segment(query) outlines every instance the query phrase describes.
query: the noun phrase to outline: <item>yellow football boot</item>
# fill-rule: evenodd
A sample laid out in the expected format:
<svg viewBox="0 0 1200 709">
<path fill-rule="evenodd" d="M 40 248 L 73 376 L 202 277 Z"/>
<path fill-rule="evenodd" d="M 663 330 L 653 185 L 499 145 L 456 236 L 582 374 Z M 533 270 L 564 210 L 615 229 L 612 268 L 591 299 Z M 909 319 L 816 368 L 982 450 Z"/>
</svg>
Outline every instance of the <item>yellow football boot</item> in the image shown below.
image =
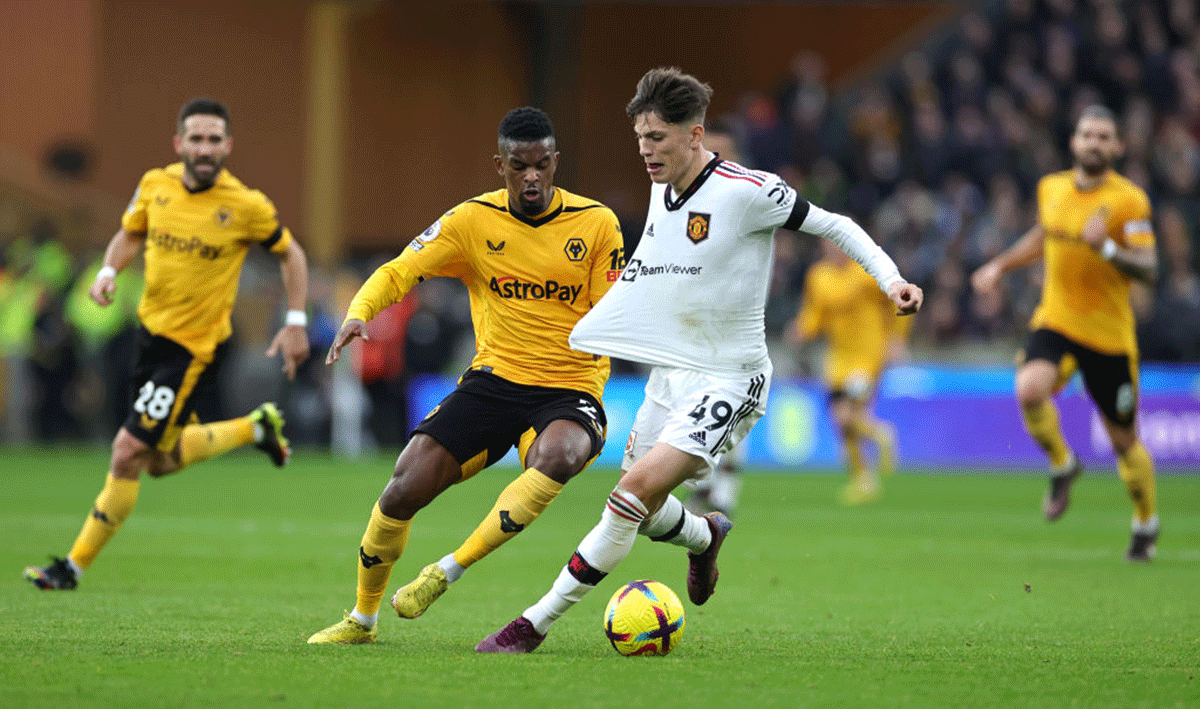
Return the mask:
<svg viewBox="0 0 1200 709">
<path fill-rule="evenodd" d="M 848 483 L 841 489 L 840 500 L 843 505 L 852 506 L 867 504 L 877 501 L 882 496 L 882 490 L 877 478 L 873 474 L 863 473 L 859 479 Z"/>
<path fill-rule="evenodd" d="M 399 589 L 392 598 L 392 605 L 400 617 L 410 619 L 416 618 L 423 614 L 448 588 L 448 581 L 444 572 L 436 562 L 427 566 L 422 570 L 416 579 Z"/>
<path fill-rule="evenodd" d="M 376 642 L 376 628 L 368 628 L 346 613 L 343 620 L 314 634 L 306 640 L 308 644 L 362 644 Z"/>
</svg>

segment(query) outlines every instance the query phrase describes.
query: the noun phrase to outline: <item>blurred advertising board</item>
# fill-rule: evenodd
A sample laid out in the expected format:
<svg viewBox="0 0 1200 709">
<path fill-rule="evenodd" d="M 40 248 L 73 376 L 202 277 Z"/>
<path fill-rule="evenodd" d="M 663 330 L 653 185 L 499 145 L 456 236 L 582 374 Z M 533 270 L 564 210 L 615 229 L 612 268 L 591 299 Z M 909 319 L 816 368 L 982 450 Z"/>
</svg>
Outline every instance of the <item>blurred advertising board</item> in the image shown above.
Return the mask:
<svg viewBox="0 0 1200 709">
<path fill-rule="evenodd" d="M 943 469 L 1014 468 L 1044 469 L 1045 458 L 1023 429 L 1013 391 L 1013 369 L 908 366 L 890 369 L 882 379 L 875 407 L 876 414 L 896 426 L 902 467 Z M 746 443 L 747 463 L 787 471 L 841 466 L 840 448 L 826 407 L 827 394 L 817 381 L 781 378 L 772 383 L 766 416 L 754 427 Z M 1142 365 L 1138 428 L 1158 467 L 1183 472 L 1200 469 L 1200 367 Z M 1066 439 L 1087 466 L 1112 469 L 1116 465 L 1099 415 L 1077 376 L 1057 398 Z M 609 382 L 603 399 L 608 420 L 608 442 L 598 464 L 619 466 L 627 434 L 643 396 L 644 379 L 618 376 Z M 419 421 L 454 388 L 454 378 L 430 376 L 415 379 L 410 394 L 410 421 Z"/>
</svg>

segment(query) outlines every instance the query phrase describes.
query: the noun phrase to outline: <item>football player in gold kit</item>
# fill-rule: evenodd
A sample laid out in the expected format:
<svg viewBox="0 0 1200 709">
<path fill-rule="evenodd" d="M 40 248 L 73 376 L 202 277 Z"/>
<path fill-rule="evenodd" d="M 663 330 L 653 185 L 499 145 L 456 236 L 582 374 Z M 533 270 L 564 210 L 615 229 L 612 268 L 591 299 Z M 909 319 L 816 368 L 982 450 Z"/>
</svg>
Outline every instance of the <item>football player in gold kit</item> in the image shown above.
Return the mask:
<svg viewBox="0 0 1200 709">
<path fill-rule="evenodd" d="M 1118 459 L 1118 472 L 1133 503 L 1132 539 L 1125 557 L 1131 561 L 1149 561 L 1154 555 L 1159 530 L 1153 461 L 1138 437 L 1135 422 L 1138 376 L 1134 318 L 1129 297 L 1131 279 L 1152 283 L 1158 267 L 1148 198 L 1144 191 L 1112 169 L 1122 150 L 1113 114 L 1105 107 L 1091 106 L 1083 111 L 1071 139 L 1074 168 L 1043 177 L 1037 188 L 1038 222 L 1021 240 L 973 273 L 972 284 L 980 292 L 993 291 L 1004 273 L 1045 259 L 1045 283 L 1041 302 L 1031 320 L 1032 331 L 1016 376 L 1017 397 L 1028 432 L 1048 455 L 1052 467 L 1050 488 L 1042 507 L 1047 520 L 1056 521 L 1068 508 L 1070 486 L 1082 471 L 1078 460 L 1064 440 L 1052 396 L 1079 370 L 1086 388 L 1098 408 Z"/>
<path fill-rule="evenodd" d="M 623 241 L 616 216 L 603 204 L 571 194 L 552 184 L 559 156 L 550 119 L 537 108 L 517 108 L 507 114 L 499 126 L 495 167 L 507 187 L 460 203 L 409 244 L 402 254 L 376 271 L 356 294 L 326 359 L 335 362 L 341 349 L 355 337 L 367 338 L 367 322 L 426 277 L 445 276 L 461 279 L 469 288 L 477 354 L 456 388 L 415 429 L 372 513 L 358 552 L 357 606 L 343 620 L 309 637 L 309 644 L 374 642 L 378 612 L 393 566 L 405 548 L 412 516 L 450 486 L 472 477 L 516 446 L 524 472 L 506 487 L 487 516 L 455 552 L 424 568 L 416 580 L 396 591 L 391 604 L 402 618 L 416 618 L 472 565 L 532 523 L 558 494 L 564 484 L 600 454 L 607 424 L 600 401 L 609 370 L 609 360 L 569 349 L 567 339 L 574 325 L 607 291 L 625 267 Z"/>
<path fill-rule="evenodd" d="M 871 502 L 879 497 L 881 491 L 879 477 L 864 465 L 861 446 L 865 438 L 875 444 L 879 457 L 879 474 L 885 477 L 894 472 L 896 461 L 895 436 L 893 426 L 872 416 L 870 404 L 885 365 L 901 349 L 912 319 L 894 317 L 895 308 L 877 286 L 875 280 L 831 242 L 823 241 L 823 258 L 810 268 L 806 276 L 801 307 L 788 335 L 793 342 L 804 344 L 820 338 L 827 343 L 824 378 L 828 390 L 831 413 L 842 441 L 850 479 L 841 492 L 842 503 L 853 505 Z"/>
<path fill-rule="evenodd" d="M 251 442 L 266 452 L 276 466 L 283 466 L 291 452 L 282 433 L 283 418 L 273 404 L 265 403 L 246 417 L 201 425 L 195 413 L 198 402 L 216 396 L 217 371 L 226 354 L 239 275 L 248 249 L 257 243 L 279 258 L 289 308 L 284 326 L 276 334 L 266 355 L 282 354 L 284 371 L 290 379 L 309 353 L 304 305 L 307 297 L 306 254 L 277 219 L 274 206 L 263 193 L 246 187 L 223 167 L 233 145 L 226 106 L 210 99 L 193 99 L 179 110 L 174 147 L 182 161 L 145 173 L 106 252 L 104 262 L 88 294 L 102 307 L 112 303 L 116 274 L 144 251 L 145 287 L 137 310 L 141 325 L 129 416 L 113 440 L 110 467 L 106 482 L 67 557 L 44 567 L 27 567 L 25 577 L 41 589 L 71 589 L 129 515 L 137 499 L 142 471 L 157 478 Z"/>
</svg>

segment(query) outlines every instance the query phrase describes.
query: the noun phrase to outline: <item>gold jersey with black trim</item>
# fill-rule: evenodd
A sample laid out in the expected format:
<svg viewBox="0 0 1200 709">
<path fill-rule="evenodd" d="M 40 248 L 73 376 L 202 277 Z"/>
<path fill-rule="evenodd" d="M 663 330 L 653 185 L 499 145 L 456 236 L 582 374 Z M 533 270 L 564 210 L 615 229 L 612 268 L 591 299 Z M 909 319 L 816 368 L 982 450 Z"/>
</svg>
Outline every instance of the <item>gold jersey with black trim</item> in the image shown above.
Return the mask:
<svg viewBox="0 0 1200 709">
<path fill-rule="evenodd" d="M 1082 236 L 1084 225 L 1097 212 L 1105 215 L 1107 236 L 1122 247 L 1151 248 L 1155 242 L 1151 221 L 1151 204 L 1145 192 L 1128 179 L 1110 170 L 1097 187 L 1083 192 L 1077 187 L 1072 170 L 1049 174 L 1041 179 L 1037 187 L 1038 217 L 1044 233 L 1045 282 L 1041 301 L 1031 320 L 1031 329 L 1051 329 L 1103 354 L 1136 354 L 1135 322 L 1130 301 L 1130 278 L 1090 247 Z"/>
<path fill-rule="evenodd" d="M 420 279 L 442 276 L 460 279 L 468 287 L 477 349 L 470 368 L 492 373 L 517 384 L 580 390 L 600 399 L 609 371 L 609 360 L 570 349 L 567 339 L 576 322 L 609 290 L 625 266 L 623 239 L 617 217 L 602 204 L 556 187 L 546 211 L 533 217 L 510 211 L 506 189 L 480 195 L 454 207 L 408 245 L 400 255 L 378 269 L 358 292 L 346 316 L 367 321 L 404 296 Z"/>
<path fill-rule="evenodd" d="M 887 361 L 889 343 L 906 335 L 912 319 L 895 316 L 895 307 L 879 288 L 875 280 L 857 263 L 850 261 L 840 265 L 822 260 L 811 266 L 806 275 L 801 306 L 794 324 L 797 332 L 807 338 L 825 337 L 828 348 L 825 359 L 825 381 L 831 389 L 844 389 L 853 376 L 864 377 L 874 386 Z"/>
<path fill-rule="evenodd" d="M 256 242 L 276 254 L 287 249 L 293 237 L 278 221 L 274 205 L 262 192 L 249 188 L 223 168 L 210 188 L 192 192 L 182 183 L 183 163 L 175 163 L 145 172 L 121 221 L 126 233 L 145 235 L 145 285 L 137 311 L 141 322 L 150 333 L 178 342 L 201 359 L 210 357 L 217 345 L 232 334 L 230 317 L 236 298 L 239 274 L 249 247 Z"/>
</svg>

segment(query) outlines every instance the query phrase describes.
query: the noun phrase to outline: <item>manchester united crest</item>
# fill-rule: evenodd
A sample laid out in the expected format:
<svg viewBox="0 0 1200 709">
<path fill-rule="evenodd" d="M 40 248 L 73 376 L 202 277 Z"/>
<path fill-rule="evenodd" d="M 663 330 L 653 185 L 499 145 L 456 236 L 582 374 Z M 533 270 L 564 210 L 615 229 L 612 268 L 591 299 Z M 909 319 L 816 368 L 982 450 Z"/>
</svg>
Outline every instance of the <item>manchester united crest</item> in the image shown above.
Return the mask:
<svg viewBox="0 0 1200 709">
<path fill-rule="evenodd" d="M 689 212 L 687 227 L 687 237 L 694 243 L 699 243 L 708 238 L 710 214 L 694 212 Z"/>
</svg>

